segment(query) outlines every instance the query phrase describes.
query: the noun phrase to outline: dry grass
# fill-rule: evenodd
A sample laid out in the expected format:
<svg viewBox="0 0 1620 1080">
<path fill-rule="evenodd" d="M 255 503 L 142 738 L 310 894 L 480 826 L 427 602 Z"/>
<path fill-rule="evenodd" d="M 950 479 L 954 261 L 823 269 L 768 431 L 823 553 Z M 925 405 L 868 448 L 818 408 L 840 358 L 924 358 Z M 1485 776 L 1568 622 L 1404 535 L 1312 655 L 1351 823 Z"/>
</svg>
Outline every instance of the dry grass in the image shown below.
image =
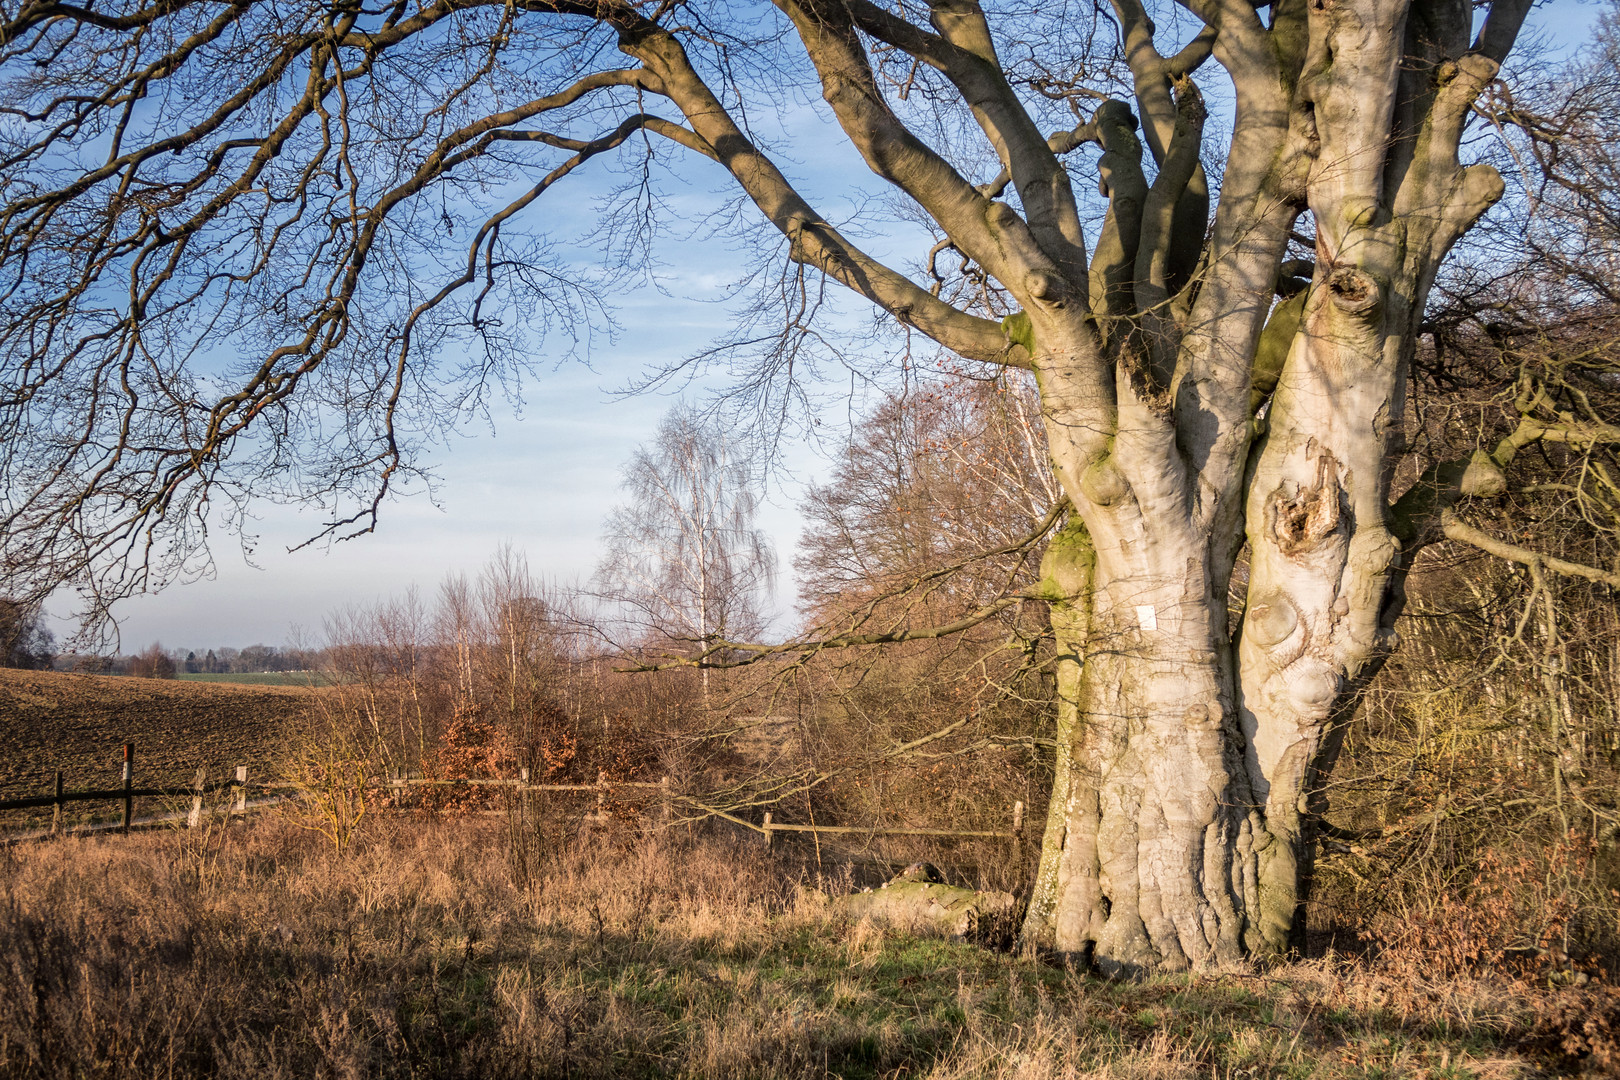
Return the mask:
<svg viewBox="0 0 1620 1080">
<path fill-rule="evenodd" d="M 1110 984 L 1012 954 L 840 920 L 828 884 L 719 840 L 665 845 L 630 836 L 549 858 L 528 890 L 513 887 L 503 825 L 486 821 L 374 822 L 341 857 L 320 838 L 271 817 L 248 827 L 30 845 L 0 852 L 0 1075 L 21 1077 L 228 1076 L 277 1077 L 467 1076 L 902 1077 L 958 1078 L 1512 1076 L 1597 1066 L 1591 1048 L 1561 1043 L 1586 1019 L 1616 1007 L 1604 990 L 1536 990 L 1520 983 L 1454 979 L 1429 983 L 1326 960 L 1271 969 Z"/>
</svg>

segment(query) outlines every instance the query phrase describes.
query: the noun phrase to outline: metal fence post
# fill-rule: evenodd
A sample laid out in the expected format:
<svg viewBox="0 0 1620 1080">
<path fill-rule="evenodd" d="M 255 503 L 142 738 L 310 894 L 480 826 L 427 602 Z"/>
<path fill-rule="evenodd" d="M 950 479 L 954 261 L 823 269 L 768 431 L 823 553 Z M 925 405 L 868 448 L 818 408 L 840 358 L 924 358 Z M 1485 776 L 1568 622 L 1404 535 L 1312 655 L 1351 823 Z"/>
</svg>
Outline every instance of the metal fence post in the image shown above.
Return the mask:
<svg viewBox="0 0 1620 1080">
<path fill-rule="evenodd" d="M 61 770 L 56 770 L 54 784 L 53 823 L 51 831 L 54 836 L 60 831 L 62 825 L 64 798 L 63 774 Z"/>
</svg>

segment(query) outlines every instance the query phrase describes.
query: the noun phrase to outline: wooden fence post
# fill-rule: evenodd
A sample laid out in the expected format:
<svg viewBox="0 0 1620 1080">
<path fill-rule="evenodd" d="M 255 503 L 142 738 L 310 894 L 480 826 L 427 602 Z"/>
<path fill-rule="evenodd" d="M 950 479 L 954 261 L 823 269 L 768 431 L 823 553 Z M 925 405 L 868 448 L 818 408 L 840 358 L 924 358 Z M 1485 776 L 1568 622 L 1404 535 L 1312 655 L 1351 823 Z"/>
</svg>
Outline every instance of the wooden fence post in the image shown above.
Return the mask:
<svg viewBox="0 0 1620 1080">
<path fill-rule="evenodd" d="M 606 821 L 606 816 L 605 808 L 606 780 L 605 770 L 599 769 L 596 811 L 596 816 L 599 821 Z"/>
<path fill-rule="evenodd" d="M 60 831 L 62 824 L 64 797 L 63 775 L 60 769 L 55 772 L 54 789 L 53 818 L 51 833 L 55 835 Z"/>
<path fill-rule="evenodd" d="M 516 820 L 521 828 L 528 830 L 534 816 L 533 807 L 534 794 L 530 782 L 530 769 L 525 766 L 520 768 L 518 783 L 514 788 Z M 521 841 L 526 852 L 533 839 L 526 830 Z"/>
<path fill-rule="evenodd" d="M 248 766 L 240 765 L 235 768 L 236 790 L 233 811 L 238 814 L 245 814 L 246 810 L 248 771 Z"/>
<path fill-rule="evenodd" d="M 126 743 L 123 747 L 122 783 L 123 789 L 122 832 L 127 835 L 129 831 L 133 815 L 132 781 L 133 777 L 133 743 Z"/>
<path fill-rule="evenodd" d="M 1028 884 L 1026 879 L 1027 865 L 1024 831 L 1025 806 L 1021 800 L 1015 800 L 1012 811 L 1011 851 L 1016 892 L 1023 892 Z"/>
<path fill-rule="evenodd" d="M 762 827 L 763 831 L 764 847 L 770 848 L 772 841 L 772 813 L 767 811 L 763 816 L 763 823 Z"/>
<path fill-rule="evenodd" d="M 193 787 L 195 793 L 187 820 L 187 827 L 191 829 L 197 828 L 201 825 L 204 799 L 205 771 L 202 767 L 195 772 Z"/>
<path fill-rule="evenodd" d="M 671 814 L 671 808 L 669 782 L 669 778 L 667 774 L 660 779 L 661 811 L 661 826 L 667 828 Z"/>
</svg>

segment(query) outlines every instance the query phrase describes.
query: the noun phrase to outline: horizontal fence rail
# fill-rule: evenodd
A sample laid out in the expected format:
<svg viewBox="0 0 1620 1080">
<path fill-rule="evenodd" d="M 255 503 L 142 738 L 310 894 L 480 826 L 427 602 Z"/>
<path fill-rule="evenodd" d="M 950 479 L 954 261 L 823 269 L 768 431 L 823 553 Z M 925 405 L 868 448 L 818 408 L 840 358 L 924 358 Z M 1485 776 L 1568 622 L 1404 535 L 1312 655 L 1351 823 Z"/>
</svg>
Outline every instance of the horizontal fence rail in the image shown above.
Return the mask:
<svg viewBox="0 0 1620 1080">
<path fill-rule="evenodd" d="M 828 825 L 773 822 L 772 812 L 765 811 L 759 824 L 688 795 L 672 792 L 668 775 L 657 781 L 614 781 L 600 771 L 596 783 L 548 783 L 531 781 L 526 767 L 516 778 L 446 778 L 393 776 L 370 780 L 365 786 L 401 791 L 413 788 L 503 788 L 521 792 L 596 793 L 596 814 L 587 816 L 583 825 L 607 820 L 607 795 L 620 788 L 657 791 L 661 799 L 660 826 L 670 827 L 672 804 L 679 803 L 694 813 L 683 823 L 715 817 L 760 834 L 768 848 L 775 834 L 798 834 L 864 836 L 902 836 L 1022 841 L 1024 826 L 1024 804 L 1020 801 L 1013 802 L 1011 830 L 972 830 L 906 826 L 862 825 Z M 123 801 L 121 821 L 73 828 L 70 832 L 130 831 L 132 824 L 146 825 L 184 821 L 193 829 L 202 822 L 205 796 L 230 791 L 236 794 L 228 813 L 234 816 L 299 797 L 299 784 L 249 782 L 247 766 L 236 766 L 234 778 L 208 782 L 201 768 L 190 785 L 134 787 L 134 743 L 125 743 L 122 764 L 122 787 L 65 791 L 61 770 L 55 773 L 53 790 L 49 794 L 0 800 L 0 811 L 52 807 L 55 811 L 50 831 L 24 835 L 25 839 L 62 833 L 63 806 L 73 802 Z M 191 810 L 134 821 L 134 801 L 145 798 L 183 799 L 192 798 Z M 291 792 L 281 797 L 248 801 L 248 790 Z"/>
<path fill-rule="evenodd" d="M 715 816 L 761 834 L 765 845 L 771 846 L 773 833 L 801 833 L 841 835 L 888 836 L 926 836 L 946 838 L 973 838 L 1023 840 L 1024 804 L 1016 800 L 1012 807 L 1012 830 L 969 830 L 895 826 L 836 826 L 772 822 L 772 812 L 764 812 L 761 824 L 756 824 L 733 814 L 687 799 L 682 801 L 694 802 L 708 816 Z"/>
<path fill-rule="evenodd" d="M 122 785 L 116 788 L 67 791 L 61 770 L 56 771 L 52 791 L 46 795 L 0 799 L 0 811 L 53 807 L 54 813 L 49 831 L 6 838 L 6 842 L 58 834 L 64 831 L 76 833 L 109 831 L 114 828 L 127 834 L 134 825 L 145 826 L 182 820 L 193 828 L 201 823 L 205 796 L 233 790 L 236 794 L 227 813 L 239 815 L 296 797 L 297 785 L 248 781 L 248 766 L 235 766 L 233 779 L 206 782 L 204 770 L 199 769 L 191 785 L 137 787 L 134 783 L 134 743 L 123 745 Z M 72 802 L 123 802 L 120 819 L 117 823 L 93 823 L 64 830 L 62 822 L 64 807 Z M 135 820 L 135 800 L 146 798 L 182 799 L 188 797 L 193 800 L 189 813 L 172 813 Z M 289 795 L 249 801 L 249 790 L 293 792 Z"/>
<path fill-rule="evenodd" d="M 488 779 L 476 778 L 458 779 L 408 778 L 395 778 L 382 781 L 383 786 L 397 788 L 418 786 L 473 787 L 510 787 L 522 790 L 594 792 L 599 790 L 625 788 L 659 789 L 667 786 L 659 782 L 601 781 L 596 783 L 564 784 L 533 783 L 520 779 Z"/>
<path fill-rule="evenodd" d="M 93 790 L 66 792 L 59 796 L 49 795 L 0 800 L 0 810 L 38 808 L 82 801 L 115 801 L 128 796 L 132 798 L 182 798 L 215 793 L 244 786 L 261 790 L 293 790 L 293 785 L 258 783 L 243 785 L 233 781 L 221 781 L 199 788 L 191 786 Z"/>
</svg>

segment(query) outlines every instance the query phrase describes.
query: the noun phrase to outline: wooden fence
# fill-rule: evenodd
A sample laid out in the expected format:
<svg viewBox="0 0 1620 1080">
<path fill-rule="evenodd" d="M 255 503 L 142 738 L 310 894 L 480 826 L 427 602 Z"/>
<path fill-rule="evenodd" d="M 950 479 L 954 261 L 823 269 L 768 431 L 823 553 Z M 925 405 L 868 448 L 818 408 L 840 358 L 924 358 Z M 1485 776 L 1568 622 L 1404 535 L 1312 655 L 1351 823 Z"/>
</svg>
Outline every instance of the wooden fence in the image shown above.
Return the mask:
<svg viewBox="0 0 1620 1080">
<path fill-rule="evenodd" d="M 1011 807 L 1012 826 L 1010 830 L 966 830 L 889 826 L 835 826 L 773 822 L 772 812 L 763 811 L 761 823 L 756 824 L 723 809 L 706 805 L 688 796 L 672 793 L 667 775 L 657 782 L 611 781 L 601 771 L 595 784 L 555 784 L 531 783 L 526 767 L 517 779 L 458 779 L 392 778 L 384 783 L 388 787 L 401 789 L 413 786 L 448 787 L 502 787 L 525 791 L 597 792 L 598 815 L 602 813 L 608 793 L 617 788 L 659 789 L 661 797 L 661 819 L 666 824 L 670 819 L 672 802 L 679 801 L 693 806 L 699 817 L 716 817 L 761 834 L 765 845 L 770 847 L 775 833 L 884 836 L 928 836 L 944 838 L 989 838 L 1017 840 L 1023 837 L 1024 803 L 1016 800 Z"/>
<path fill-rule="evenodd" d="M 965 830 L 894 826 L 837 826 L 775 822 L 770 811 L 764 811 L 758 825 L 724 808 L 710 806 L 688 795 L 672 792 L 668 775 L 657 781 L 611 781 L 600 771 L 596 783 L 532 783 L 525 767 L 515 779 L 435 779 L 396 775 L 380 782 L 383 787 L 399 791 L 417 787 L 473 788 L 507 788 L 522 792 L 557 792 L 596 793 L 596 819 L 606 820 L 608 796 L 616 789 L 650 789 L 659 792 L 661 826 L 670 824 L 674 804 L 680 803 L 693 810 L 693 819 L 718 818 L 759 833 L 768 848 L 776 834 L 795 834 L 1005 839 L 1022 841 L 1024 826 L 1024 803 L 1015 800 L 1011 809 L 1011 830 Z M 203 821 L 205 796 L 222 791 L 234 791 L 235 797 L 228 814 L 235 817 L 298 796 L 296 785 L 249 782 L 247 765 L 236 765 L 232 779 L 207 783 L 204 770 L 198 769 L 191 785 L 183 787 L 134 787 L 134 743 L 123 745 L 122 784 L 119 788 L 65 792 L 62 771 L 55 771 L 53 791 L 42 796 L 0 799 L 0 811 L 53 807 L 52 835 L 62 832 L 63 807 L 70 802 L 119 801 L 123 804 L 118 830 L 128 834 L 134 821 L 136 799 L 151 798 L 192 799 L 189 813 L 183 815 L 188 827 L 196 828 Z M 280 798 L 248 803 L 249 790 L 292 792 Z M 151 819 L 151 823 L 180 821 L 180 814 Z"/>
<path fill-rule="evenodd" d="M 222 791 L 234 791 L 235 795 L 229 813 L 239 816 L 269 803 L 261 801 L 250 806 L 248 796 L 250 789 L 288 791 L 291 785 L 251 782 L 247 765 L 235 766 L 233 779 L 207 783 L 204 770 L 198 769 L 192 784 L 182 787 L 136 787 L 134 783 L 135 746 L 131 742 L 123 745 L 121 784 L 118 788 L 68 791 L 64 788 L 63 772 L 56 770 L 51 792 L 40 796 L 0 799 L 0 810 L 53 808 L 51 834 L 61 832 L 65 804 L 77 802 L 121 802 L 121 816 L 116 828 L 127 834 L 135 820 L 136 800 L 150 798 L 193 799 L 190 811 L 185 816 L 188 825 L 195 827 L 201 821 L 205 796 Z"/>
</svg>

